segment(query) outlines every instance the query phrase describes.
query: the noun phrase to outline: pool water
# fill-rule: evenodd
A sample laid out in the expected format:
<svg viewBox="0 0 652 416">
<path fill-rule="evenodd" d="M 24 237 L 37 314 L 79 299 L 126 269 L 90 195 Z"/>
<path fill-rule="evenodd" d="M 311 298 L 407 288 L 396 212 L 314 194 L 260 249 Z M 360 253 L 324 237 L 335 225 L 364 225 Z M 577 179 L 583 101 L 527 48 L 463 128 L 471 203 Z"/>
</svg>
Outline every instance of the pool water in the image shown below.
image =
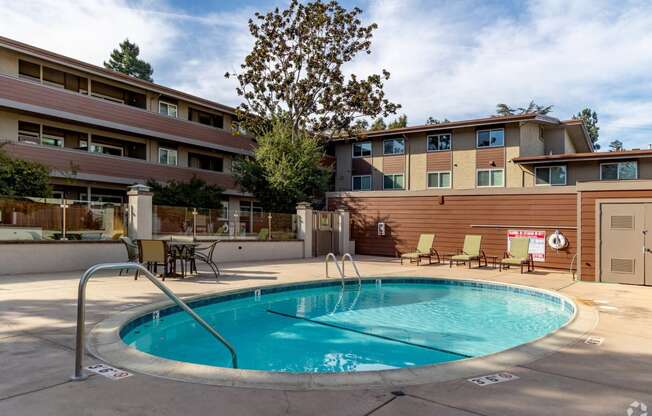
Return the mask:
<svg viewBox="0 0 652 416">
<path fill-rule="evenodd" d="M 573 315 L 574 307 L 569 302 L 551 294 L 503 285 L 428 279 L 403 279 L 348 284 L 344 289 L 338 284 L 275 288 L 257 296 L 252 292 L 229 297 L 218 297 L 189 304 L 193 309 L 233 344 L 238 354 L 239 368 L 246 369 L 288 372 L 338 372 L 378 370 L 428 365 L 495 353 L 534 340 L 563 326 Z M 229 351 L 186 314 L 175 307 L 143 316 L 129 324 L 121 332 L 124 343 L 144 352 L 172 360 L 223 367 L 232 366 Z"/>
</svg>

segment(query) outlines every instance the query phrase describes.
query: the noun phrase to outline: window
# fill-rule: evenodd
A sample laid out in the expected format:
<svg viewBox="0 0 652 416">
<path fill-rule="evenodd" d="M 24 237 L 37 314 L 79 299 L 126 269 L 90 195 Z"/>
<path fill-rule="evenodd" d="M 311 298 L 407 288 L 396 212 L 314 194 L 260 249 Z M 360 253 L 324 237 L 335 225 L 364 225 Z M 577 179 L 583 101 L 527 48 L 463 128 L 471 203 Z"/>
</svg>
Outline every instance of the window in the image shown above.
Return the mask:
<svg viewBox="0 0 652 416">
<path fill-rule="evenodd" d="M 438 151 L 444 151 L 451 150 L 451 134 L 439 134 L 437 135 L 431 135 L 427 136 L 427 151 L 431 152 Z"/>
<path fill-rule="evenodd" d="M 535 167 L 536 186 L 545 186 L 549 185 L 556 186 L 563 186 L 567 184 L 567 171 L 566 166 L 552 166 L 548 167 Z"/>
<path fill-rule="evenodd" d="M 188 153 L 188 163 L 189 167 L 206 170 L 221 172 L 223 171 L 223 159 L 219 157 L 215 157 L 207 155 L 201 154 L 192 153 Z"/>
<path fill-rule="evenodd" d="M 428 188 L 451 188 L 451 171 L 442 171 L 440 172 L 427 172 L 427 180 Z"/>
<path fill-rule="evenodd" d="M 358 143 L 353 143 L 353 158 L 358 158 L 362 157 L 371 156 L 372 152 L 372 142 L 362 142 Z"/>
<path fill-rule="evenodd" d="M 112 145 L 104 144 L 91 144 L 89 152 L 96 153 L 105 154 L 117 156 L 124 156 L 124 149 L 121 147 Z M 84 148 L 88 149 L 88 144 L 86 140 L 82 140 L 80 143 L 80 148 Z"/>
<path fill-rule="evenodd" d="M 504 129 L 491 129 L 489 130 L 479 130 L 476 132 L 477 146 L 478 148 L 495 147 L 500 147 L 504 146 Z"/>
<path fill-rule="evenodd" d="M 504 186 L 504 169 L 490 169 L 486 170 L 477 170 L 477 187 L 500 187 Z"/>
<path fill-rule="evenodd" d="M 629 161 L 628 162 L 606 163 L 601 164 L 600 179 L 603 180 L 634 180 L 638 178 L 637 161 Z"/>
<path fill-rule="evenodd" d="M 384 176 L 383 189 L 404 189 L 404 174 L 389 174 Z"/>
<path fill-rule="evenodd" d="M 40 144 L 40 125 L 38 124 L 31 123 L 19 121 L 18 126 L 18 141 L 20 142 L 34 144 Z"/>
<path fill-rule="evenodd" d="M 37 82 L 41 82 L 41 68 L 39 64 L 32 63 L 27 61 L 19 60 L 19 78 Z"/>
<path fill-rule="evenodd" d="M 159 147 L 159 163 L 162 164 L 176 166 L 177 164 L 177 150 L 169 149 L 161 147 L 160 149 Z"/>
<path fill-rule="evenodd" d="M 50 146 L 63 147 L 64 147 L 64 137 L 57 136 L 45 134 L 44 133 L 41 140 L 41 144 Z"/>
<path fill-rule="evenodd" d="M 371 176 L 369 175 L 355 175 L 357 176 L 352 176 L 352 190 L 356 191 L 360 190 L 361 191 L 371 190 Z"/>
<path fill-rule="evenodd" d="M 177 105 L 173 104 L 163 101 L 159 101 L 159 113 L 168 116 L 177 118 Z"/>
<path fill-rule="evenodd" d="M 404 154 L 404 139 L 400 138 L 395 139 L 390 139 L 384 140 L 383 145 L 385 155 L 398 154 Z"/>
</svg>

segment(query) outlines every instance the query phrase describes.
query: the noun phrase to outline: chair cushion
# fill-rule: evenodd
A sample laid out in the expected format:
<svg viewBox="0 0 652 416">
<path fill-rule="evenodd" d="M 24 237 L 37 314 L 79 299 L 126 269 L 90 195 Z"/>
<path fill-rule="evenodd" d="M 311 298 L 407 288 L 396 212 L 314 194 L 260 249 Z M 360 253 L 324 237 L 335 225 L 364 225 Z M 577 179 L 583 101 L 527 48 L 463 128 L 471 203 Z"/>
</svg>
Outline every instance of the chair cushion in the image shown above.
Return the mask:
<svg viewBox="0 0 652 416">
<path fill-rule="evenodd" d="M 501 260 L 501 262 L 502 264 L 519 265 L 526 263 L 527 263 L 528 260 L 525 258 L 518 258 L 512 257 L 510 258 L 506 258 Z"/>
<path fill-rule="evenodd" d="M 402 258 L 416 258 L 426 256 L 428 255 L 423 253 L 417 252 L 413 252 L 411 253 L 406 253 L 401 255 Z"/>
<path fill-rule="evenodd" d="M 458 254 L 460 255 L 455 255 L 451 257 L 452 260 L 461 261 L 469 261 L 478 258 L 478 256 L 473 256 L 465 254 Z"/>
</svg>

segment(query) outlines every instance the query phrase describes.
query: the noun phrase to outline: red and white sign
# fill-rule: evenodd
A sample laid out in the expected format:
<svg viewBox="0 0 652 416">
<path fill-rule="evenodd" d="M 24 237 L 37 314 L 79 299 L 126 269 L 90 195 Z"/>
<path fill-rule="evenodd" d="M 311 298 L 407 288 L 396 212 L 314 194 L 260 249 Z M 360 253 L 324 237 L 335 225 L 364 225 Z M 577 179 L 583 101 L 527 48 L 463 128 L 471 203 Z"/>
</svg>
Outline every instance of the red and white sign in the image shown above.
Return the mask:
<svg viewBox="0 0 652 416">
<path fill-rule="evenodd" d="M 539 262 L 545 262 L 546 242 L 546 235 L 545 231 L 525 230 L 508 230 L 507 234 L 508 244 L 508 251 L 511 250 L 511 238 L 524 237 L 529 238 L 529 248 L 528 252 L 533 255 L 533 260 Z"/>
</svg>

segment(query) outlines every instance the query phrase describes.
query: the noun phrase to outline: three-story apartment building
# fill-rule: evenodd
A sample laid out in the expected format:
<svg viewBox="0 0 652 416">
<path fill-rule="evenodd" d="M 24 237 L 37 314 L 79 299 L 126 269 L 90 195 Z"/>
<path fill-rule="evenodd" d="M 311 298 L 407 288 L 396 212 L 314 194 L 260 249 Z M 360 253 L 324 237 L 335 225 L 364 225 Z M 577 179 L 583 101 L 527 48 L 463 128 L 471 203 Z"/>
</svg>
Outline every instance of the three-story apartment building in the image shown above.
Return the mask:
<svg viewBox="0 0 652 416">
<path fill-rule="evenodd" d="M 652 149 L 610 152 L 595 152 L 583 123 L 578 120 L 563 120 L 536 114 L 510 115 L 361 133 L 355 137 L 338 138 L 331 143 L 336 158 L 335 189 L 327 195 L 330 208 L 344 206 L 352 212 L 352 234 L 358 254 L 394 255 L 414 249 L 420 233 L 436 233 L 435 246 L 440 254 L 453 253 L 460 250 L 465 234 L 483 235 L 483 249 L 487 255 L 501 258 L 508 249 L 508 238 L 515 235 L 537 236 L 538 262 L 540 266 L 569 270 L 575 268 L 582 279 L 652 285 L 652 250 L 641 251 L 641 247 L 652 247 L 652 239 L 645 231 L 652 226 Z M 550 246 L 542 240 L 561 233 L 568 243 L 565 247 Z"/>
<path fill-rule="evenodd" d="M 230 171 L 235 158 L 253 154 L 254 139 L 236 132 L 234 108 L 57 54 L 9 39 L 0 37 L 0 140 L 5 141 L 4 149 L 13 157 L 41 162 L 50 168 L 56 196 L 91 201 L 124 202 L 127 186 L 152 179 L 163 182 L 172 180 L 186 181 L 195 176 L 225 189 L 224 207 L 230 210 L 253 209 L 252 198 L 238 188 Z"/>
</svg>

